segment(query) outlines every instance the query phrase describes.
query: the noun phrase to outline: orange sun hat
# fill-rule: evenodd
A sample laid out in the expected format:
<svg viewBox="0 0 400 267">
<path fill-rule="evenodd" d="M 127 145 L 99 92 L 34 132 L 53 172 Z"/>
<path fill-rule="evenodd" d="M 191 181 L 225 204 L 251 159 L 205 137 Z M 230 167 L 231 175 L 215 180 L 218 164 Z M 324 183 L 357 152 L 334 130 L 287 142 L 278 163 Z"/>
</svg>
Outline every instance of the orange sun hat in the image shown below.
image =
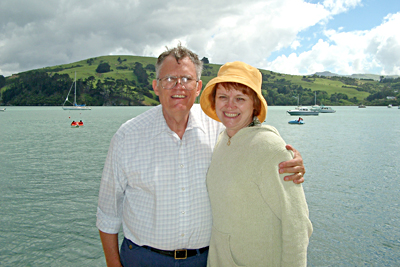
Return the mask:
<svg viewBox="0 0 400 267">
<path fill-rule="evenodd" d="M 217 76 L 209 81 L 205 87 L 201 95 L 200 100 L 200 104 L 203 111 L 211 118 L 217 121 L 220 121 L 216 113 L 215 108 L 211 108 L 211 103 L 209 99 L 209 95 L 213 92 L 213 90 L 218 83 L 227 82 L 231 82 L 243 84 L 251 89 L 255 92 L 261 103 L 261 109 L 260 113 L 257 117 L 261 123 L 265 121 L 266 116 L 267 112 L 267 103 L 261 92 L 262 78 L 261 72 L 256 68 L 249 65 L 243 62 L 236 61 L 234 62 L 229 62 L 223 65 L 218 72 Z"/>
</svg>

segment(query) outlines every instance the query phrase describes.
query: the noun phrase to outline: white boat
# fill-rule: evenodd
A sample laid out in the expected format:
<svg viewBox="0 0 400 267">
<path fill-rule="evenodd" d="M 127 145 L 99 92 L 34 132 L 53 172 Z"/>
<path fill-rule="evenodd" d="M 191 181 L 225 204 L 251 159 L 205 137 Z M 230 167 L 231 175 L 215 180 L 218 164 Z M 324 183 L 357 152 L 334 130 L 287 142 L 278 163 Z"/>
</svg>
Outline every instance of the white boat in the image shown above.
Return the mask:
<svg viewBox="0 0 400 267">
<path fill-rule="evenodd" d="M 335 113 L 336 111 L 330 107 L 329 107 L 322 105 L 320 106 L 316 104 L 316 91 L 315 93 L 315 105 L 312 106 L 311 110 L 318 111 L 320 113 Z"/>
<path fill-rule="evenodd" d="M 361 104 L 357 107 L 360 108 L 366 108 L 366 106 L 362 104 Z"/>
<path fill-rule="evenodd" d="M 389 103 L 388 108 L 392 108 L 392 104 L 390 104 Z"/>
<path fill-rule="evenodd" d="M 64 111 L 65 110 L 91 110 L 91 108 L 84 105 L 78 105 L 76 102 L 76 71 L 75 74 L 75 79 L 72 85 L 64 102 L 62 107 Z M 65 106 L 65 104 L 68 100 L 69 103 L 71 103 L 68 99 L 70 93 L 73 86 L 74 86 L 74 101 L 72 104 L 72 106 Z"/>
<path fill-rule="evenodd" d="M 330 107 L 326 106 L 322 106 L 324 105 L 320 106 L 318 110 L 320 114 L 321 113 L 335 113 L 336 111 Z"/>
<path fill-rule="evenodd" d="M 302 116 L 306 116 L 310 115 L 315 116 L 319 115 L 319 112 L 315 110 L 312 110 L 307 107 L 305 107 L 299 106 L 301 107 L 296 107 L 296 108 L 292 110 L 289 110 L 286 112 L 293 116 L 297 116 L 301 115 Z"/>
<path fill-rule="evenodd" d="M 5 111 L 7 109 L 5 108 L 0 108 L 0 111 Z"/>
<path fill-rule="evenodd" d="M 303 107 L 299 105 L 299 96 L 297 96 L 298 104 L 297 102 L 297 107 L 294 107 L 296 108 L 292 110 L 288 110 L 287 113 L 289 113 L 291 115 L 318 115 L 319 113 L 318 111 L 309 109 L 308 107 Z"/>
</svg>

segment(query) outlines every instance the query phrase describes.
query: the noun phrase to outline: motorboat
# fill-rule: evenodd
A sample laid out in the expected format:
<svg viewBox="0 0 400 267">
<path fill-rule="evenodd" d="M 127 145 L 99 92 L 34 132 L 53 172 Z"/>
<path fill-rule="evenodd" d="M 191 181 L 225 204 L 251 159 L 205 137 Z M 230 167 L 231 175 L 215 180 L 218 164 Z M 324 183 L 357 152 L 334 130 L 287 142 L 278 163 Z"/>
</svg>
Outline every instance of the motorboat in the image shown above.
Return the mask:
<svg viewBox="0 0 400 267">
<path fill-rule="evenodd" d="M 388 108 L 392 108 L 393 107 L 391 103 L 390 105 L 389 103 Z"/>
<path fill-rule="evenodd" d="M 293 116 L 310 116 L 315 116 L 319 115 L 319 111 L 315 110 L 312 110 L 307 107 L 299 106 L 292 110 L 289 110 L 286 112 Z"/>
<path fill-rule="evenodd" d="M 321 106 L 317 105 L 316 100 L 316 91 L 315 93 L 315 103 L 312 107 L 311 110 L 316 111 L 318 111 L 320 113 L 334 113 L 337 112 L 330 107 L 324 106 L 322 103 Z"/>
<path fill-rule="evenodd" d="M 366 108 L 366 106 L 362 104 L 361 104 L 357 107 L 360 108 Z"/>
<path fill-rule="evenodd" d="M 321 105 L 323 106 L 319 106 L 317 107 L 313 106 L 311 110 L 315 110 L 319 112 L 320 113 L 334 113 L 337 111 L 331 108 L 332 107 L 325 106 Z"/>
<path fill-rule="evenodd" d="M 0 108 L 0 111 L 5 111 L 7 109 L 5 108 Z"/>
</svg>

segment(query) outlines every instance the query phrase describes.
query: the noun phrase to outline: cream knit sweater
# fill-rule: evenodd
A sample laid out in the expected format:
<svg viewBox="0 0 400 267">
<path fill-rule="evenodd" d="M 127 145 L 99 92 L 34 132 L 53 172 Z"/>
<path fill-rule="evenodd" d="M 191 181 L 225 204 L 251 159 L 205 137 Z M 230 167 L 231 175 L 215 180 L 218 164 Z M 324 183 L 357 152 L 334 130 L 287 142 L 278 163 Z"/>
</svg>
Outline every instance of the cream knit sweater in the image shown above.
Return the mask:
<svg viewBox="0 0 400 267">
<path fill-rule="evenodd" d="M 207 186 L 211 203 L 213 216 L 213 226 L 208 261 L 208 266 L 214 267 L 231 266 L 307 266 L 307 247 L 312 231 L 312 226 L 308 216 L 308 209 L 302 186 L 282 180 L 285 175 L 278 174 L 278 164 L 293 157 L 291 151 L 286 150 L 284 141 L 274 127 L 264 125 L 260 127 L 251 127 L 243 128 L 230 139 L 230 146 L 227 145 L 229 139 L 225 130 L 220 136 L 213 153 L 212 160 L 207 176 Z"/>
</svg>

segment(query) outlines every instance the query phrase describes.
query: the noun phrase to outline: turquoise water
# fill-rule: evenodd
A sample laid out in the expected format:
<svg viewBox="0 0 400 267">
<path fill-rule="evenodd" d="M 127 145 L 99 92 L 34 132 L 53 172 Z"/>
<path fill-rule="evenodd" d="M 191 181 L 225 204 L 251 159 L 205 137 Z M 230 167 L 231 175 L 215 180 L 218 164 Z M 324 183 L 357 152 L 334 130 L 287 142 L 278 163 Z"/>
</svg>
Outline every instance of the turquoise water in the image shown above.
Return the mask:
<svg viewBox="0 0 400 267">
<path fill-rule="evenodd" d="M 6 112 L 0 112 L 0 266 L 106 266 L 97 229 L 95 226 L 97 199 L 101 173 L 111 137 L 122 123 L 148 109 L 148 107 L 95 107 L 90 111 L 65 111 L 58 107 L 7 107 Z M 294 118 L 284 113 L 290 107 L 269 107 L 267 122 L 277 128 L 286 142 L 291 144 L 302 153 L 307 171 L 304 186 L 314 228 L 309 247 L 308 260 L 309 266 L 400 266 L 400 210 L 399 206 L 400 176 L 400 110 L 396 108 L 372 107 L 361 109 L 354 107 L 335 107 L 337 113 L 304 118 L 305 125 L 288 125 L 288 121 Z M 70 121 L 82 119 L 86 125 L 80 128 L 70 128 Z"/>
</svg>

